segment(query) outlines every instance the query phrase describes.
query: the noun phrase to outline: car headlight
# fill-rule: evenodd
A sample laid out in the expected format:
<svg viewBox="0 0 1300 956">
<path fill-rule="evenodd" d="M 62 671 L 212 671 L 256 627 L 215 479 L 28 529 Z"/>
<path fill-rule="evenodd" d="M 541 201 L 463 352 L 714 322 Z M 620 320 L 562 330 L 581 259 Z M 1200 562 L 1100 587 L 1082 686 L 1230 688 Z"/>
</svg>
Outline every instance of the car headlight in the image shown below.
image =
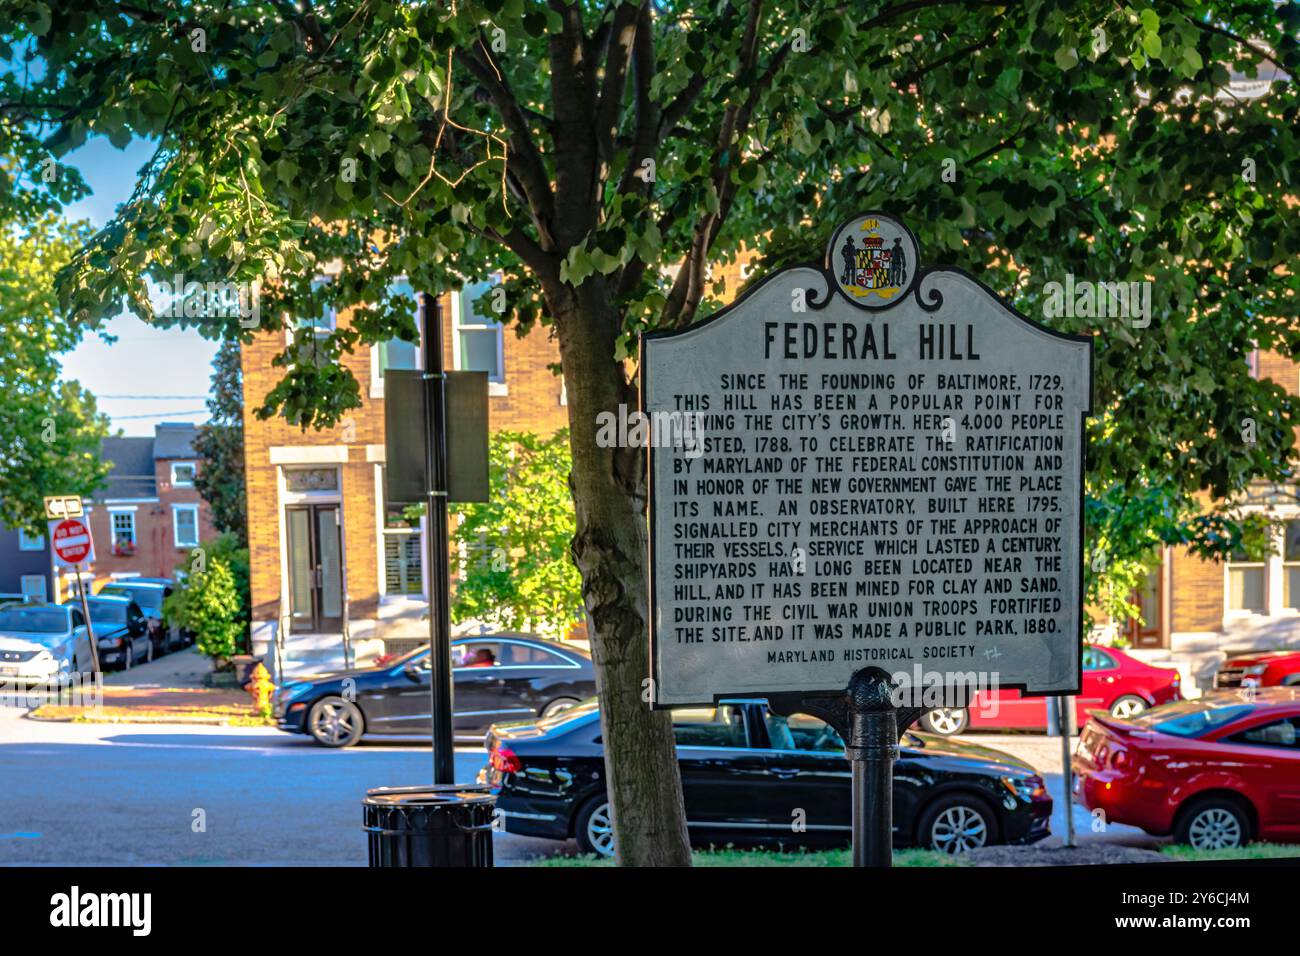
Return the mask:
<svg viewBox="0 0 1300 956">
<path fill-rule="evenodd" d="M 1033 775 L 1021 777 L 1002 777 L 1001 782 L 1010 792 L 1025 802 L 1031 802 L 1036 799 L 1041 799 L 1046 796 L 1046 790 L 1043 781 L 1040 776 Z"/>
<path fill-rule="evenodd" d="M 1252 676 L 1258 676 L 1262 675 L 1266 672 L 1268 665 L 1264 664 L 1258 664 L 1245 669 L 1244 674 Z"/>
<path fill-rule="evenodd" d="M 53 663 L 55 659 L 54 657 L 48 649 L 42 649 L 31 659 L 32 663 L 39 664 Z"/>
<path fill-rule="evenodd" d="M 308 683 L 295 682 L 283 685 L 276 691 L 276 697 L 283 701 L 289 700 L 299 695 L 312 686 Z"/>
</svg>

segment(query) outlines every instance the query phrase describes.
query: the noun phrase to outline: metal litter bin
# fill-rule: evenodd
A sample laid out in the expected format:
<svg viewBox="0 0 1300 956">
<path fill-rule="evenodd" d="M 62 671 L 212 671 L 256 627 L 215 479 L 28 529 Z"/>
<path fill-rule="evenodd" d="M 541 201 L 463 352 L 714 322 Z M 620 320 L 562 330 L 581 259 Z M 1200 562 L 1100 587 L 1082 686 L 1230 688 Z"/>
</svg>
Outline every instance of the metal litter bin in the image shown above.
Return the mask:
<svg viewBox="0 0 1300 956">
<path fill-rule="evenodd" d="M 496 798 L 486 786 L 474 784 L 451 784 L 371 789 L 363 801 L 363 828 L 367 832 L 369 867 L 493 867 L 492 839 Z"/>
</svg>

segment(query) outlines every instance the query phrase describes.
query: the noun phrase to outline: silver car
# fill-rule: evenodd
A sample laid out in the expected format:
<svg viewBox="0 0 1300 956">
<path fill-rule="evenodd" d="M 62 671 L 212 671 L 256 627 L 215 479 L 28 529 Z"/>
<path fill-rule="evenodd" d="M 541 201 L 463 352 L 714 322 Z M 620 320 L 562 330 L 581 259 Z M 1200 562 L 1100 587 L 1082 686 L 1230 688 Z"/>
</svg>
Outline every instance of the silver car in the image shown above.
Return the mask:
<svg viewBox="0 0 1300 956">
<path fill-rule="evenodd" d="M 92 670 L 92 654 L 82 611 L 75 606 L 27 601 L 0 605 L 0 681 L 21 682 L 38 682 Z"/>
</svg>

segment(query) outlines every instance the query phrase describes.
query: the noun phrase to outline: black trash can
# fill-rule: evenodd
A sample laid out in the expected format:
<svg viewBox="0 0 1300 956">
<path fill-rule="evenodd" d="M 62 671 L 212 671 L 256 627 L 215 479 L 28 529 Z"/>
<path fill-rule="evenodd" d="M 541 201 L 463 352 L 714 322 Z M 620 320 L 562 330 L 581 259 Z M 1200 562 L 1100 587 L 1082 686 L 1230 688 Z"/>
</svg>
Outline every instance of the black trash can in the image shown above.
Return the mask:
<svg viewBox="0 0 1300 956">
<path fill-rule="evenodd" d="M 486 786 L 474 784 L 451 784 L 371 789 L 363 801 L 364 828 L 367 833 L 370 867 L 493 867 L 492 837 L 496 798 Z"/>
</svg>

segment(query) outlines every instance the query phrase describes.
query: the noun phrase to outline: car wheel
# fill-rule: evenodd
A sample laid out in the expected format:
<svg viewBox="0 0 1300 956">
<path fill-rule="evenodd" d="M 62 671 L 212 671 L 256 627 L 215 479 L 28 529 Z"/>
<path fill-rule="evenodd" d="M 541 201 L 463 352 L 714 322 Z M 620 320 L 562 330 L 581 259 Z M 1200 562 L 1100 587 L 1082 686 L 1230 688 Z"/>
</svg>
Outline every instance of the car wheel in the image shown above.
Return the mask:
<svg viewBox="0 0 1300 956">
<path fill-rule="evenodd" d="M 993 812 L 976 797 L 959 794 L 937 799 L 924 811 L 918 825 L 918 842 L 925 848 L 954 855 L 996 843 L 996 822 Z"/>
<path fill-rule="evenodd" d="M 1238 803 L 1228 798 L 1213 798 L 1195 804 L 1182 814 L 1175 832 L 1176 841 L 1203 850 L 1231 849 L 1244 846 L 1250 839 L 1250 822 L 1246 813 Z"/>
<path fill-rule="evenodd" d="M 315 740 L 323 746 L 339 748 L 353 746 L 360 738 L 364 730 L 364 722 L 361 712 L 354 704 L 339 697 L 327 697 L 315 702 L 308 716 L 308 730 Z"/>
<path fill-rule="evenodd" d="M 614 834 L 612 824 L 612 813 L 607 797 L 597 796 L 588 801 L 580 810 L 575 821 L 575 838 L 582 852 L 608 858 L 614 856 Z"/>
<path fill-rule="evenodd" d="M 952 736 L 962 733 L 967 727 L 969 723 L 969 714 L 965 708 L 937 708 L 927 712 L 921 716 L 919 721 L 924 729 L 935 734 L 945 736 Z"/>
<path fill-rule="evenodd" d="M 1147 710 L 1149 706 L 1143 698 L 1135 695 L 1124 695 L 1112 703 L 1110 710 L 1111 716 L 1121 719 L 1129 719 L 1138 715 Z"/>
<path fill-rule="evenodd" d="M 575 706 L 579 701 L 572 698 L 562 697 L 554 700 L 547 704 L 542 710 L 539 716 L 542 718 L 548 718 L 553 717 Z"/>
</svg>

